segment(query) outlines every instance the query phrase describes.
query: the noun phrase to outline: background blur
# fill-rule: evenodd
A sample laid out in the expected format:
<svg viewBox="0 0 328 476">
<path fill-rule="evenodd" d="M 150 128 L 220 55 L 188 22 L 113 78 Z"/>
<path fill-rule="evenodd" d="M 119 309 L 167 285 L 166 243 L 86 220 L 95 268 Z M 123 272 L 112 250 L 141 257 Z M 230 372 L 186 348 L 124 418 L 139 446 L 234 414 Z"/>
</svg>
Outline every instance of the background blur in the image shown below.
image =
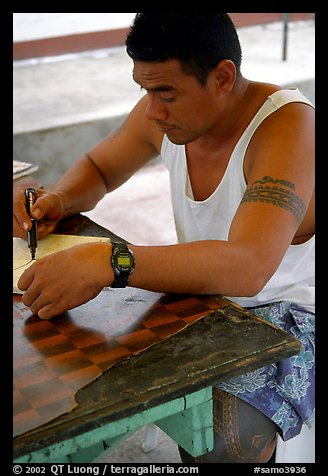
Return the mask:
<svg viewBox="0 0 328 476">
<path fill-rule="evenodd" d="M 13 13 L 13 20 L 14 60 L 30 57 L 54 55 L 123 45 L 127 30 L 136 13 Z M 291 22 L 314 19 L 314 13 L 229 13 L 237 28 L 253 25 L 266 24 L 286 19 Z"/>
</svg>

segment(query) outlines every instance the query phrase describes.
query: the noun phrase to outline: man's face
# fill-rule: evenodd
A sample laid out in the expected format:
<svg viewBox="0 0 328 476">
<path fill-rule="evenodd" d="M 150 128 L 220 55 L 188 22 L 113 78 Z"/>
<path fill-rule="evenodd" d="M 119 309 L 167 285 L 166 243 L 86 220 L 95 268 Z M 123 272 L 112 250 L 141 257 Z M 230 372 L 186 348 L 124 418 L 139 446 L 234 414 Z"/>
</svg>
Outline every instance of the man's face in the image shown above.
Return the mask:
<svg viewBox="0 0 328 476">
<path fill-rule="evenodd" d="M 171 142 L 178 144 L 185 144 L 200 137 L 214 125 L 217 117 L 217 109 L 215 87 L 211 72 L 206 85 L 202 86 L 194 76 L 185 74 L 178 60 L 170 60 L 165 62 L 134 62 L 133 78 L 148 93 L 148 104 L 145 112 L 148 119 L 154 121 L 161 132 L 165 133 Z"/>
</svg>

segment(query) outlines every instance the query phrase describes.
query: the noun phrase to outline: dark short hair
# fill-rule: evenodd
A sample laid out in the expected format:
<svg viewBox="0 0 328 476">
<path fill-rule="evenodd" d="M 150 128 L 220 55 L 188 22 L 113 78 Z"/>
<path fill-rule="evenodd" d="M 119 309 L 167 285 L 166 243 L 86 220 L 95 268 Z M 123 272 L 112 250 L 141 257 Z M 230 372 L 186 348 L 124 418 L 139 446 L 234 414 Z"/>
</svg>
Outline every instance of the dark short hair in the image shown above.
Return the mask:
<svg viewBox="0 0 328 476">
<path fill-rule="evenodd" d="M 137 13 L 126 39 L 126 47 L 128 55 L 135 61 L 152 62 L 163 62 L 172 59 L 179 60 L 184 71 L 195 76 L 201 84 L 205 85 L 210 72 L 221 60 L 226 59 L 232 60 L 239 75 L 241 60 L 241 49 L 239 39 L 234 25 L 228 13 Z"/>
</svg>

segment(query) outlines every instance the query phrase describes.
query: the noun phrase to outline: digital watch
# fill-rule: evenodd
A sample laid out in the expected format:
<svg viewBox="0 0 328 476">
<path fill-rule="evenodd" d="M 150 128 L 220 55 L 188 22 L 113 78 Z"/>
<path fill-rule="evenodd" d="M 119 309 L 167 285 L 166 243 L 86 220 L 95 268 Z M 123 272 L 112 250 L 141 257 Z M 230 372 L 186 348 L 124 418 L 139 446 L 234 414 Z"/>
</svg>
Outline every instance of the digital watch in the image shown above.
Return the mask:
<svg viewBox="0 0 328 476">
<path fill-rule="evenodd" d="M 125 288 L 128 284 L 129 277 L 135 269 L 135 264 L 133 252 L 131 251 L 125 243 L 112 242 L 112 253 L 111 262 L 114 272 L 114 281 L 111 286 L 113 288 Z"/>
</svg>

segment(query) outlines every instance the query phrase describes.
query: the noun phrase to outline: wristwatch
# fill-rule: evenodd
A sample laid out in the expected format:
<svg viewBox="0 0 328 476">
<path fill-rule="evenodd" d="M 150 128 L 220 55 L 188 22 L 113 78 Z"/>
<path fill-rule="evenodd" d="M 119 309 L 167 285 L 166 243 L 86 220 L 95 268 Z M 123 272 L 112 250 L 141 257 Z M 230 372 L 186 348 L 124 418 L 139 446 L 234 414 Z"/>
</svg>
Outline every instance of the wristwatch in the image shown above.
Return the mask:
<svg viewBox="0 0 328 476">
<path fill-rule="evenodd" d="M 116 242 L 112 242 L 112 253 L 111 262 L 114 272 L 114 281 L 111 286 L 113 288 L 125 288 L 128 284 L 129 277 L 135 269 L 135 262 L 133 252 L 128 247 L 125 243 Z"/>
</svg>

